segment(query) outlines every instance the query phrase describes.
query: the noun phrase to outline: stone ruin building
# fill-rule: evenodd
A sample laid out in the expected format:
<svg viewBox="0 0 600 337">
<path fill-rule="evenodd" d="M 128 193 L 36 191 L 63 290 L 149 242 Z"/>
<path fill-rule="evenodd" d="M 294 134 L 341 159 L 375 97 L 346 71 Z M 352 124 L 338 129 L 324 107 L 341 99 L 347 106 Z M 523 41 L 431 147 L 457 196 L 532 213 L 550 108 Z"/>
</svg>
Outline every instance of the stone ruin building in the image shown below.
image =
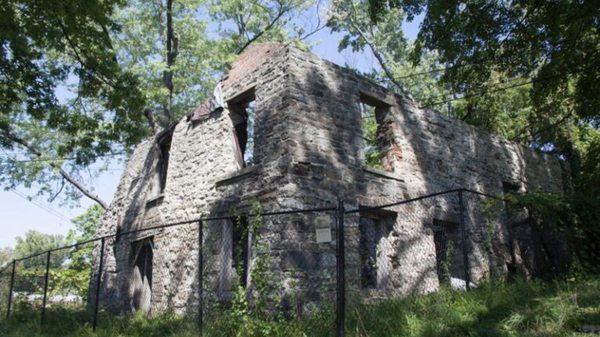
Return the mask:
<svg viewBox="0 0 600 337">
<path fill-rule="evenodd" d="M 205 217 L 252 213 L 257 201 L 264 211 L 287 210 L 332 206 L 342 197 L 348 209 L 379 205 L 455 188 L 467 188 L 498 195 L 511 191 L 533 191 L 563 192 L 565 180 L 560 160 L 521 146 L 457 120 L 420 107 L 407 93 L 396 94 L 357 74 L 296 47 L 273 43 L 251 45 L 234 63 L 215 91 L 215 96 L 167 130 L 139 144 L 132 153 L 113 200 L 96 235 L 102 236 Z M 168 308 L 181 312 L 197 310 L 199 251 L 203 253 L 203 293 L 207 300 L 228 300 L 235 285 L 252 286 L 251 271 L 254 265 L 256 240 L 269 251 L 270 278 L 281 294 L 292 293 L 306 301 L 330 300 L 335 297 L 335 230 L 331 242 L 316 242 L 316 223 L 335 224 L 335 212 L 264 216 L 256 238 L 241 229 L 253 220 L 243 216 L 235 220 L 204 221 L 201 247 L 199 243 L 199 226 L 195 223 L 135 233 L 107 240 L 100 295 L 102 306 L 118 311 L 141 310 L 159 312 Z M 439 264 L 440 242 L 457 235 L 458 205 L 455 194 L 448 194 L 423 202 L 375 211 L 358 212 L 345 216 L 346 273 L 347 287 L 365 293 L 394 296 L 435 291 L 440 285 Z M 545 268 L 536 243 L 538 233 L 523 225 L 514 227 L 515 265 L 511 265 L 506 222 L 497 222 L 487 248 L 479 227 L 486 222 L 481 200 L 467 203 L 464 219 L 468 233 L 469 269 L 473 284 L 492 273 L 506 275 L 512 268 L 530 277 Z M 366 152 L 370 150 L 363 129 L 367 111 L 377 120 L 376 143 L 381 155 L 379 169 L 366 165 Z M 95 249 L 90 300 L 94 300 L 99 245 Z M 460 279 L 461 257 L 452 257 L 457 266 L 450 273 Z M 522 211 L 513 213 L 512 218 L 523 218 Z M 376 268 L 365 267 L 368 259 Z M 234 252 L 243 247 L 242 257 Z M 445 234 L 440 237 L 439 228 L 445 228 Z"/>
</svg>

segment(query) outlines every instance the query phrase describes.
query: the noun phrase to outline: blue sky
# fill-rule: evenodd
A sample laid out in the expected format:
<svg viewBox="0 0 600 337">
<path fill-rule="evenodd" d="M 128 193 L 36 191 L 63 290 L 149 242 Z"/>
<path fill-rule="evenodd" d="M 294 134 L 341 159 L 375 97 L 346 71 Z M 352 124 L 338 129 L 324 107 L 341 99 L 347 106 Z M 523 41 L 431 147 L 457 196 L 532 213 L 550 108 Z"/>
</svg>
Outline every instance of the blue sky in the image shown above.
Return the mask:
<svg viewBox="0 0 600 337">
<path fill-rule="evenodd" d="M 80 214 L 93 203 L 87 199 L 82 199 L 79 207 L 74 208 L 62 206 L 55 202 L 50 204 L 45 198 L 37 198 L 31 201 L 27 201 L 26 195 L 34 195 L 36 191 L 18 187 L 16 191 L 0 191 L 0 248 L 14 245 L 17 236 L 23 236 L 29 230 L 35 230 L 46 233 L 65 235 L 72 226 L 68 220 Z M 309 38 L 307 42 L 314 44 L 312 51 L 321 57 L 341 65 L 348 65 L 363 71 L 367 71 L 376 66 L 376 61 L 370 53 L 354 53 L 349 50 L 338 52 L 337 47 L 339 41 L 343 35 L 338 33 L 331 33 L 328 29 L 324 29 Z M 111 201 L 122 173 L 123 163 L 113 162 L 110 166 L 110 170 L 105 172 L 95 179 L 87 182 L 103 200 Z M 404 22 L 402 26 L 406 37 L 413 40 L 416 36 L 421 18 L 410 23 Z"/>
</svg>

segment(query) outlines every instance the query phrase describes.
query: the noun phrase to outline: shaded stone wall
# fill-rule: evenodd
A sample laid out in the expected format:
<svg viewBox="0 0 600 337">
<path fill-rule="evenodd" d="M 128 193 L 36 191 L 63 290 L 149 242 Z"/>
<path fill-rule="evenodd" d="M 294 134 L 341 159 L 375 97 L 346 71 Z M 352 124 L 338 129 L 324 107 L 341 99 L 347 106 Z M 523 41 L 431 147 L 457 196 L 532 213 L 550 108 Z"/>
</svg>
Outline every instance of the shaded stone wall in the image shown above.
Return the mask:
<svg viewBox="0 0 600 337">
<path fill-rule="evenodd" d="M 493 194 L 502 194 L 502 182 L 519 183 L 526 190 L 562 191 L 562 171 L 556 158 L 545 156 L 450 118 L 422 109 L 407 94 L 397 95 L 347 70 L 296 48 L 274 44 L 258 44 L 246 51 L 233 65 L 228 77 L 222 82 L 225 102 L 253 88 L 256 98 L 255 152 L 256 165 L 240 169 L 235 157 L 233 125 L 227 108 L 198 121 L 181 120 L 174 126 L 166 186 L 162 196 L 151 195 L 150 185 L 156 169 L 158 151 L 155 138 L 138 145 L 128 163 L 110 208 L 105 215 L 98 235 L 125 231 L 209 216 L 221 216 L 229 212 L 252 213 L 251 204 L 257 202 L 267 211 L 334 206 L 338 197 L 345 199 L 348 209 L 382 204 L 454 188 L 470 188 Z M 349 288 L 369 296 L 384 296 L 431 292 L 439 287 L 433 229 L 433 220 L 460 221 L 457 194 L 452 194 L 391 208 L 397 215 L 376 246 L 378 287 L 361 290 L 360 213 L 346 216 L 347 277 Z M 157 311 L 172 308 L 180 312 L 196 310 L 198 299 L 198 224 L 192 224 L 130 235 L 109 240 L 101 299 L 114 310 L 129 310 L 133 292 L 130 281 L 133 266 L 131 242 L 152 236 L 154 244 L 152 307 Z M 334 299 L 335 256 L 334 243 L 316 243 L 315 219 L 322 215 L 333 225 L 333 213 L 265 217 L 253 244 L 266 247 L 274 291 L 287 301 L 292 297 L 319 301 Z M 501 207 L 485 214 L 480 200 L 465 197 L 470 274 L 475 282 L 493 273 L 504 274 L 509 257 L 504 211 Z M 205 264 L 203 289 L 209 303 L 227 300 L 238 281 L 232 266 L 231 220 L 204 222 L 202 251 Z M 385 106 L 377 114 L 385 171 L 365 167 L 359 103 L 361 99 Z M 523 246 L 531 242 L 531 232 L 518 237 Z M 263 257 L 251 257 L 250 269 Z"/>
</svg>

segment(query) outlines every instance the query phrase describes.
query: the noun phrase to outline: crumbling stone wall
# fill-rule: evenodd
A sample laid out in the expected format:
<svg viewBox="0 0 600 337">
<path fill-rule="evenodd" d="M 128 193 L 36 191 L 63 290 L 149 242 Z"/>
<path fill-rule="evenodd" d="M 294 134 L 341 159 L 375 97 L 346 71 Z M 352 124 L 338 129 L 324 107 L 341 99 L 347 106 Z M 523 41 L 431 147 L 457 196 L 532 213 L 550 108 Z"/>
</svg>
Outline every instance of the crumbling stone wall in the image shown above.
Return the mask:
<svg viewBox="0 0 600 337">
<path fill-rule="evenodd" d="M 232 212 L 251 213 L 251 204 L 256 201 L 266 210 L 302 209 L 335 205 L 337 198 L 343 198 L 348 209 L 378 205 L 454 188 L 470 188 L 493 194 L 502 194 L 502 182 L 520 183 L 523 189 L 561 192 L 563 184 L 559 160 L 519 146 L 454 119 L 423 109 L 407 94 L 395 94 L 345 69 L 292 46 L 258 44 L 248 49 L 234 64 L 229 74 L 222 82 L 223 97 L 227 102 L 253 89 L 256 104 L 255 147 L 256 165 L 241 168 L 236 159 L 233 140 L 234 128 L 228 109 L 192 115 L 202 118 L 185 118 L 174 124 L 166 186 L 161 196 L 152 195 L 150 187 L 158 162 L 157 136 L 138 145 L 128 163 L 110 208 L 105 215 L 98 236 L 205 217 L 218 217 Z M 108 241 L 101 293 L 103 304 L 119 311 L 130 310 L 135 291 L 130 282 L 133 265 L 132 242 L 153 236 L 154 244 L 152 310 L 174 309 L 181 312 L 198 310 L 198 257 L 201 250 L 204 262 L 204 293 L 208 302 L 227 300 L 238 281 L 232 266 L 231 232 L 233 224 L 229 219 L 203 222 L 203 243 L 199 244 L 199 224 L 195 223 L 126 235 Z M 377 245 L 377 287 L 368 290 L 361 286 L 362 264 L 360 248 L 360 213 L 349 214 L 345 219 L 346 265 L 349 288 L 369 296 L 387 296 L 429 292 L 439 288 L 433 227 L 434 220 L 459 221 L 457 194 L 451 194 L 388 209 L 396 215 Z M 265 217 L 255 239 L 267 247 L 274 290 L 285 300 L 288 294 L 309 302 L 334 299 L 335 242 L 316 243 L 315 222 L 317 217 L 324 217 L 333 225 L 335 216 L 330 212 L 318 214 L 295 214 Z M 510 254 L 501 210 L 490 217 L 472 200 L 466 200 L 465 221 L 468 233 L 469 269 L 474 283 L 493 273 L 504 274 Z M 365 166 L 362 120 L 358 105 L 361 100 L 378 105 L 379 141 L 382 147 L 385 171 Z M 252 256 L 250 270 L 258 257 Z M 98 246 L 93 257 L 98 262 Z"/>
</svg>

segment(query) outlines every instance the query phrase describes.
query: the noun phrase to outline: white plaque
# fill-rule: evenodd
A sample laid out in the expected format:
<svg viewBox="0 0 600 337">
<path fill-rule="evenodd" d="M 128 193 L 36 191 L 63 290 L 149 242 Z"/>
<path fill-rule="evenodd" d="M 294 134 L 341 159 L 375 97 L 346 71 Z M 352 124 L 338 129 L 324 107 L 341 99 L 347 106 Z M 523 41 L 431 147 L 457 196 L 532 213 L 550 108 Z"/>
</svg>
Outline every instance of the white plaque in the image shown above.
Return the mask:
<svg viewBox="0 0 600 337">
<path fill-rule="evenodd" d="M 317 243 L 331 242 L 332 240 L 331 229 L 330 224 L 331 220 L 329 216 L 320 216 L 315 219 L 316 235 L 316 239 Z"/>
</svg>

